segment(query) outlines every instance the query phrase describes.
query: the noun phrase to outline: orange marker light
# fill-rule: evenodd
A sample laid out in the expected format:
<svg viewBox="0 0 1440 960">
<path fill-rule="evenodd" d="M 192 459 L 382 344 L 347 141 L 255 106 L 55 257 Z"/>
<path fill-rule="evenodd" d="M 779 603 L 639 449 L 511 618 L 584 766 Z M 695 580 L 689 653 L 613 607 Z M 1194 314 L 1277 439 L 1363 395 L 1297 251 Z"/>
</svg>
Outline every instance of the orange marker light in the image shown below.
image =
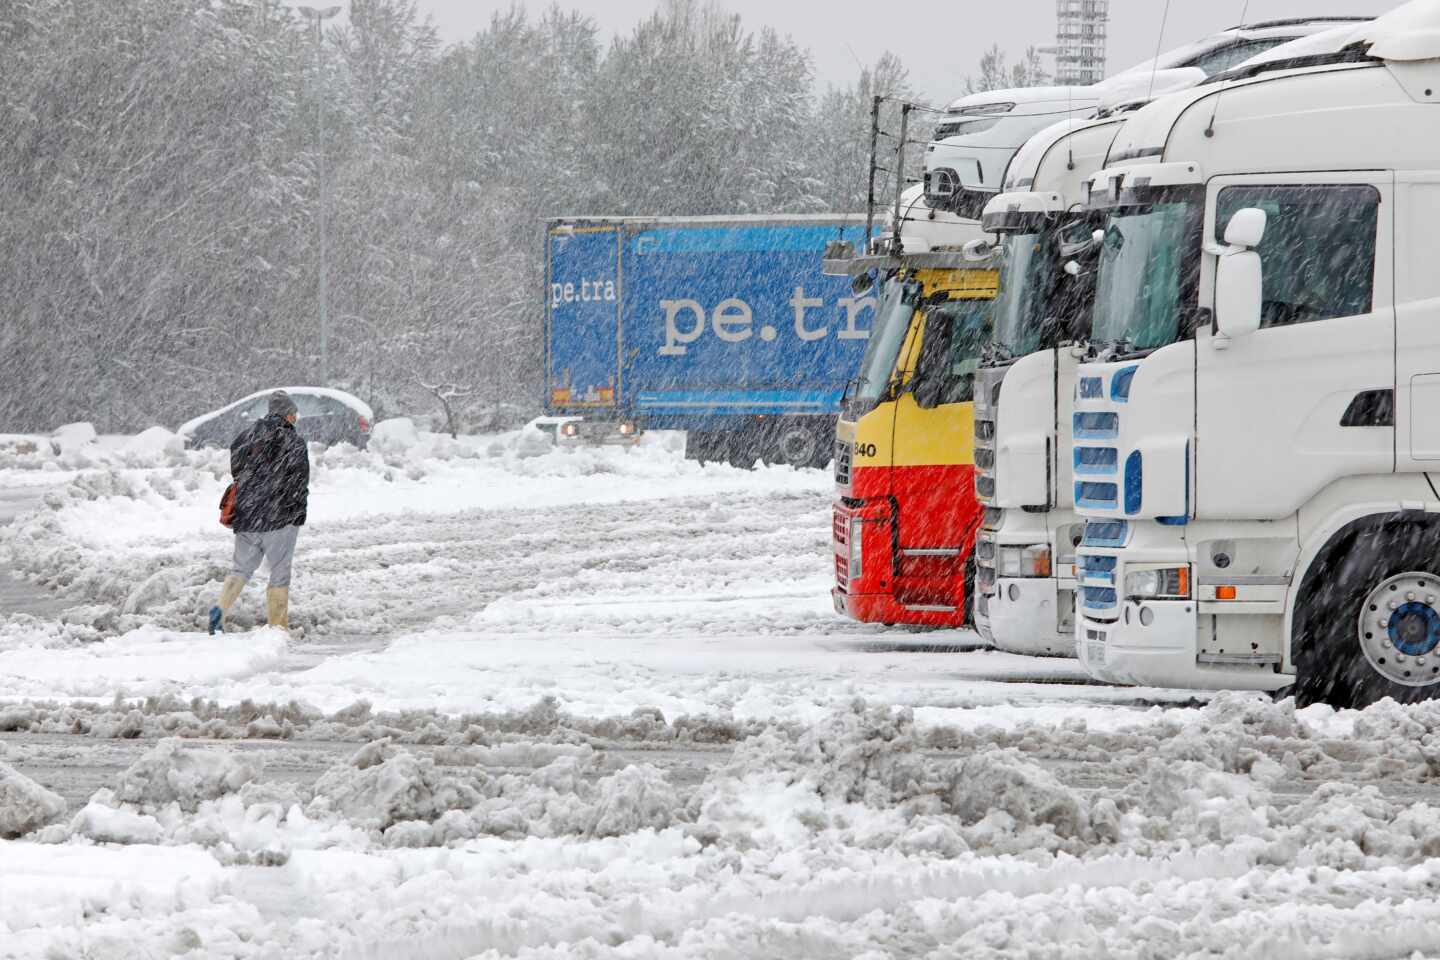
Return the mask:
<svg viewBox="0 0 1440 960">
<path fill-rule="evenodd" d="M 1237 591 L 1235 586 L 1218 586 L 1216 589 L 1216 600 L 1235 600 L 1237 595 Z"/>
</svg>

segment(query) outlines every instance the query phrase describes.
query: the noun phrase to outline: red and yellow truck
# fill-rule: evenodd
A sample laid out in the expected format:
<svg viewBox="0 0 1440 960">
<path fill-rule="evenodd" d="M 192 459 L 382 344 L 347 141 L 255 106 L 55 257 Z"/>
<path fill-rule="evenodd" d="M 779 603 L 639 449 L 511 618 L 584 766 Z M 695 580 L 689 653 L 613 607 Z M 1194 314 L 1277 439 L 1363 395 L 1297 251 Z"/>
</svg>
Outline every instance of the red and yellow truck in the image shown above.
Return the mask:
<svg viewBox="0 0 1440 960">
<path fill-rule="evenodd" d="M 968 624 L 973 565 L 970 555 L 983 512 L 974 495 L 974 435 L 973 394 L 981 349 L 990 336 L 991 306 L 998 290 L 998 273 L 969 257 L 927 248 L 924 253 L 894 257 L 884 278 L 876 320 L 859 373 L 847 390 L 837 425 L 835 468 L 837 495 L 832 516 L 836 583 L 833 594 L 836 611 L 860 621 L 945 626 Z"/>
</svg>

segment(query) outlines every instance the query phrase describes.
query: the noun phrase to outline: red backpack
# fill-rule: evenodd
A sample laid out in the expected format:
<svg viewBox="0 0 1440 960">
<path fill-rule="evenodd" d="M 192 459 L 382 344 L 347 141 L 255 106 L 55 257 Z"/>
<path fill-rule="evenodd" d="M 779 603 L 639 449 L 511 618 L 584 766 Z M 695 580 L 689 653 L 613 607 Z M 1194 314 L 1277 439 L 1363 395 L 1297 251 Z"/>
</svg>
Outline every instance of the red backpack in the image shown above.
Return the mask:
<svg viewBox="0 0 1440 960">
<path fill-rule="evenodd" d="M 236 510 L 237 488 L 233 482 L 227 486 L 220 502 L 220 523 L 227 528 L 232 528 L 236 518 Z"/>
</svg>

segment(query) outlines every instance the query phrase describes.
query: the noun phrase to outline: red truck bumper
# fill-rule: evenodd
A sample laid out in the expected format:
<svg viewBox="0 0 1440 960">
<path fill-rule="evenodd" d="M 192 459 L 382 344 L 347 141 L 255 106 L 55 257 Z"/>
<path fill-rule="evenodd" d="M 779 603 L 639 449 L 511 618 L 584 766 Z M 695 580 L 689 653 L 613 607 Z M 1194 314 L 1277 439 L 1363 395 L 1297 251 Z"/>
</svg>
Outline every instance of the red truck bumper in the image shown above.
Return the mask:
<svg viewBox="0 0 1440 960">
<path fill-rule="evenodd" d="M 895 519 L 888 499 L 876 499 L 856 505 L 837 500 L 833 507 L 832 543 L 837 581 L 831 595 L 836 612 L 860 622 L 956 627 L 965 625 L 963 558 L 901 557 L 901 563 L 896 563 Z"/>
</svg>

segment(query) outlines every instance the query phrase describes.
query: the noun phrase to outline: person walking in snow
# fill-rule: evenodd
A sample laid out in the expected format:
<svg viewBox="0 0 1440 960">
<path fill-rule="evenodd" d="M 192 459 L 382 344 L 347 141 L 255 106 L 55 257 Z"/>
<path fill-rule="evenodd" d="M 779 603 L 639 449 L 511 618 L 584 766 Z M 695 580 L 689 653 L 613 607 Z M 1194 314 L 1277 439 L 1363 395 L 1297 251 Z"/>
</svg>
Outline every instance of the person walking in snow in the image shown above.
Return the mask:
<svg viewBox="0 0 1440 960">
<path fill-rule="evenodd" d="M 299 529 L 307 521 L 309 462 L 306 442 L 294 430 L 298 409 L 287 393 L 278 390 L 269 398 L 268 415 L 231 442 L 231 471 L 235 489 L 232 526 L 235 536 L 233 570 L 224 583 L 218 604 L 209 610 L 209 633 L 223 632 L 225 617 L 262 560 L 268 561 L 270 570 L 267 594 L 267 624 L 289 630 L 288 609 L 292 564 Z"/>
</svg>

